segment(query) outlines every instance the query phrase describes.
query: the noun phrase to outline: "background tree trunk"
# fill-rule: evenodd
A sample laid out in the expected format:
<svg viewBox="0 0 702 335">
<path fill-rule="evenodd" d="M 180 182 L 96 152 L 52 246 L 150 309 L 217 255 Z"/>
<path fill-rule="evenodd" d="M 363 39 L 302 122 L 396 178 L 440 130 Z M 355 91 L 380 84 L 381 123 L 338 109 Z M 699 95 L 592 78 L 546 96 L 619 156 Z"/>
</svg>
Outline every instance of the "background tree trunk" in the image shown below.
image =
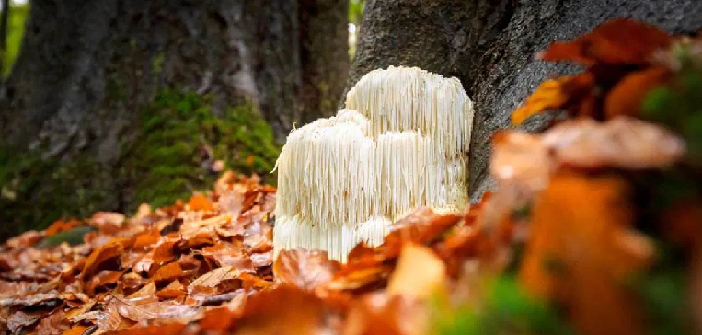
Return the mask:
<svg viewBox="0 0 702 335">
<path fill-rule="evenodd" d="M 569 67 L 538 62 L 533 59 L 534 52 L 541 50 L 554 40 L 574 38 L 612 17 L 633 17 L 659 26 L 671 32 L 694 32 L 702 27 L 702 2 L 695 0 L 525 0 L 398 0 L 394 1 L 368 0 L 365 7 L 356 54 L 351 68 L 347 89 L 354 85 L 362 75 L 374 69 L 395 65 L 416 66 L 435 73 L 459 78 L 475 105 L 476 113 L 470 151 L 470 186 L 471 200 L 476 201 L 492 184 L 487 171 L 490 135 L 495 131 L 509 126 L 510 114 L 539 83 L 552 75 L 569 71 Z M 523 126 L 532 131 L 539 130 L 545 123 L 545 118 L 537 118 Z"/>
<path fill-rule="evenodd" d="M 327 117 L 335 115 L 337 111 L 337 103 L 345 87 L 349 68 L 349 62 L 348 43 L 349 39 L 348 24 L 348 16 L 349 0 L 300 0 L 298 13 L 300 34 L 302 46 L 301 60 L 303 77 L 299 95 L 299 121 L 303 124 L 308 123 L 322 117 Z M 310 113 L 306 111 L 319 111 L 319 113 Z"/>
<path fill-rule="evenodd" d="M 13 165 L 12 173 L 0 173 L 0 221 L 4 226 L 0 239 L 13 235 L 24 229 L 44 225 L 62 216 L 85 216 L 97 211 L 125 211 L 135 208 L 134 190 L 136 182 L 158 171 L 126 171 L 136 143 L 142 141 L 144 126 L 143 111 L 151 106 L 158 93 L 167 88 L 211 96 L 212 112 L 217 116 L 224 116 L 229 108 L 251 104 L 268 122 L 277 141 L 283 141 L 294 121 L 303 122 L 331 113 L 326 101 L 337 100 L 345 83 L 348 65 L 346 19 L 348 0 L 320 0 L 316 1 L 276 0 L 263 1 L 213 0 L 184 1 L 92 0 L 69 2 L 33 0 L 20 55 L 13 71 L 5 83 L 6 93 L 0 103 L 0 165 Z M 162 140 L 158 148 L 177 150 L 181 143 L 177 140 Z M 318 4 L 318 12 L 305 16 L 298 11 Z M 235 129 L 225 129 L 223 136 L 230 136 Z M 30 151 L 36 156 L 18 155 Z M 316 59 L 324 55 L 324 64 Z M 184 131 L 183 137 L 194 135 Z"/>
</svg>

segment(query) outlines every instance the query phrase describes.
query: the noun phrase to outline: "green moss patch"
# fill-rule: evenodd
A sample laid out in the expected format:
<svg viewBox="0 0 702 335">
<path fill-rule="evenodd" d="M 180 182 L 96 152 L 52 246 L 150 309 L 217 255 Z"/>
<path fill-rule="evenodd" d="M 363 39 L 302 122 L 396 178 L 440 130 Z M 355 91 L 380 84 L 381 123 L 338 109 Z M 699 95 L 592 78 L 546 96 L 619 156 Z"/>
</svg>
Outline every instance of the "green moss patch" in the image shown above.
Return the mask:
<svg viewBox="0 0 702 335">
<path fill-rule="evenodd" d="M 209 189 L 218 175 L 212 171 L 212 164 L 217 160 L 223 160 L 226 168 L 245 174 L 258 173 L 266 183 L 275 183 L 275 178 L 269 173 L 273 168 L 281 146 L 275 141 L 269 125 L 261 119 L 253 106 L 249 103 L 227 109 L 215 115 L 211 107 L 211 97 L 168 89 L 159 92 L 153 102 L 142 111 L 141 120 L 143 129 L 141 137 L 127 150 L 125 162 L 122 167 L 122 173 L 126 178 L 132 191 L 127 210 L 134 210 L 140 203 L 145 202 L 157 207 L 167 205 L 178 199 L 187 199 L 194 190 Z"/>
</svg>

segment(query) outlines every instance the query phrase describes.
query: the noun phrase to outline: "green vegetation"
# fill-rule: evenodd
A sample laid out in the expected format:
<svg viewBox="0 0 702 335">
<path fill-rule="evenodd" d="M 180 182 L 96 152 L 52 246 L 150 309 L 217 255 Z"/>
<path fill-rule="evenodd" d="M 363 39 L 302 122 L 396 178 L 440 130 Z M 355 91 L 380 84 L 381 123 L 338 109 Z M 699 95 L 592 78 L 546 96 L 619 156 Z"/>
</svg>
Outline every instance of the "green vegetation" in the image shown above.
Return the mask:
<svg viewBox="0 0 702 335">
<path fill-rule="evenodd" d="M 556 312 L 546 304 L 526 295 L 520 287 L 512 275 L 503 275 L 489 282 L 488 294 L 478 308 L 468 305 L 451 310 L 448 314 L 442 314 L 434 324 L 433 335 L 474 335 L 515 334 L 568 335 L 575 334 L 559 318 Z"/>
<path fill-rule="evenodd" d="M 210 171 L 211 165 L 215 160 L 224 160 L 226 168 L 243 174 L 258 173 L 266 183 L 275 183 L 275 177 L 269 173 L 273 168 L 281 147 L 275 140 L 268 124 L 263 120 L 249 103 L 225 110 L 221 115 L 215 115 L 211 108 L 210 97 L 167 89 L 159 92 L 151 105 L 144 109 L 142 115 L 142 135 L 128 151 L 127 158 L 122 167 L 124 176 L 134 188 L 134 193 L 127 210 L 133 210 L 142 202 L 147 202 L 157 207 L 167 205 L 178 199 L 187 199 L 192 191 L 209 189 L 217 175 Z"/>
<path fill-rule="evenodd" d="M 6 54 L 3 58 L 3 76 L 7 76 L 10 72 L 17 58 L 20 49 L 25 27 L 25 22 L 29 14 L 29 5 L 12 5 L 9 14 L 8 24 L 7 49 Z"/>
<path fill-rule="evenodd" d="M 0 147 L 0 210 L 0 240 L 30 229 L 43 229 L 57 219 L 74 217 L 81 218 L 89 216 L 98 211 L 120 211 L 128 214 L 134 211 L 143 201 L 157 207 L 168 205 L 179 199 L 188 199 L 194 190 L 209 190 L 218 176 L 211 168 L 215 160 L 223 160 L 224 168 L 245 174 L 258 173 L 264 182 L 275 184 L 275 175 L 269 173 L 273 168 L 281 146 L 275 141 L 269 126 L 248 103 L 216 113 L 211 107 L 210 97 L 172 90 L 162 90 L 148 106 L 142 110 L 139 128 L 127 131 L 137 136 L 133 140 L 123 143 L 123 159 L 115 173 L 115 167 L 102 164 L 88 154 L 78 154 L 67 160 L 41 159 L 40 154 L 44 150 L 29 153 L 17 154 L 18 150 Z"/>
</svg>

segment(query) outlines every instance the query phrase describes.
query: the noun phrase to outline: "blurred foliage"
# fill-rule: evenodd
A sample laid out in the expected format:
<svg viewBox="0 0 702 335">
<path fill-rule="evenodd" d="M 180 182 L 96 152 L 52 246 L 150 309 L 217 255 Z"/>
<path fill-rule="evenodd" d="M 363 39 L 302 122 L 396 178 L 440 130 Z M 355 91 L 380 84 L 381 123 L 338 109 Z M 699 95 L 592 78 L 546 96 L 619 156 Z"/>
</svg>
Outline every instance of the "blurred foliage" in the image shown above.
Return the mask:
<svg viewBox="0 0 702 335">
<path fill-rule="evenodd" d="M 559 335 L 569 335 L 574 334 L 547 304 L 527 295 L 520 287 L 513 275 L 503 275 L 490 281 L 485 300 L 478 304 L 479 308 L 468 305 L 453 309 L 447 314 L 443 313 L 434 324 L 433 335 L 482 335 L 505 334 L 517 335 L 522 334 Z"/>
<path fill-rule="evenodd" d="M 361 22 L 365 0 L 350 0 L 349 3 L 349 23 L 356 24 L 354 25 L 359 26 Z"/>
<path fill-rule="evenodd" d="M 269 173 L 273 168 L 281 146 L 275 141 L 269 125 L 261 118 L 250 103 L 226 109 L 216 116 L 211 107 L 211 97 L 188 92 L 166 89 L 158 93 L 153 102 L 142 113 L 142 134 L 128 150 L 126 162 L 122 166 L 124 176 L 134 188 L 133 200 L 128 206 L 128 210 L 134 210 L 141 202 L 147 202 L 157 207 L 168 205 L 178 199 L 187 199 L 194 190 L 209 189 L 218 175 L 210 169 L 216 160 L 222 160 L 227 168 L 243 174 L 258 173 L 266 183 L 275 184 L 275 177 Z"/>
<path fill-rule="evenodd" d="M 25 22 L 29 14 L 30 7 L 28 5 L 11 5 L 8 22 L 7 51 L 5 57 L 3 57 L 3 76 L 7 76 L 10 72 L 17 58 L 20 49 L 25 27 Z"/>
<path fill-rule="evenodd" d="M 702 65 L 690 49 L 683 47 L 676 51 L 677 61 L 681 66 L 673 84 L 654 89 L 643 102 L 643 110 L 644 116 L 662 124 L 681 135 L 686 142 L 690 161 L 697 166 L 702 166 L 702 93 Z"/>
</svg>

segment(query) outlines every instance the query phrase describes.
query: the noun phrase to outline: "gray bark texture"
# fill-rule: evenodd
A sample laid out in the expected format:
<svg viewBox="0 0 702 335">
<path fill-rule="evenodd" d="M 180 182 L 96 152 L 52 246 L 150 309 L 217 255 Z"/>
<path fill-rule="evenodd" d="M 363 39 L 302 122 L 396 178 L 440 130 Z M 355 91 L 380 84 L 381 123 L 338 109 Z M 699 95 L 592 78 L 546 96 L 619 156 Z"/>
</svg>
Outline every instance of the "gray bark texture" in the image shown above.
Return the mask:
<svg viewBox="0 0 702 335">
<path fill-rule="evenodd" d="M 56 215 L 46 215 L 45 208 L 63 206 L 48 198 L 58 196 L 80 205 L 76 194 L 46 194 L 54 183 L 64 183 L 63 190 L 72 189 L 100 194 L 79 195 L 96 200 L 78 212 L 63 213 L 78 216 L 101 210 L 124 210 L 126 198 L 118 176 L 130 143 L 142 128 L 140 113 L 161 89 L 170 88 L 210 95 L 215 115 L 228 107 L 251 103 L 270 125 L 277 140 L 282 142 L 293 126 L 331 113 L 327 101 L 333 101 L 334 108 L 345 86 L 349 60 L 347 23 L 348 0 L 277 0 L 255 1 L 231 0 L 93 0 L 61 2 L 45 0 L 33 0 L 21 51 L 13 71 L 0 88 L 0 148 L 10 148 L 8 161 L 19 161 L 19 154 L 31 149 L 39 150 L 43 161 L 59 162 L 31 176 L 37 180 L 20 192 L 29 195 L 3 207 L 3 201 L 15 194 L 6 190 L 8 185 L 0 185 L 5 195 L 0 200 L 0 224 L 34 226 L 36 221 L 56 220 Z M 94 169 L 85 168 L 82 173 L 56 180 L 54 169 L 88 157 Z M 35 203 L 38 211 L 29 219 L 19 219 L 8 212 L 19 212 L 19 204 Z M 317 12 L 302 15 L 299 10 L 315 7 Z"/>
<path fill-rule="evenodd" d="M 365 6 L 355 58 L 351 67 L 347 89 L 353 86 L 366 72 L 391 65 L 417 66 L 428 71 L 446 76 L 456 76 L 462 83 L 475 105 L 476 112 L 469 156 L 470 160 L 469 184 L 471 201 L 476 202 L 485 191 L 494 186 L 487 169 L 490 153 L 490 137 L 495 131 L 510 127 L 510 113 L 544 80 L 556 74 L 566 74 L 574 69 L 570 66 L 544 63 L 534 59 L 534 53 L 544 49 L 553 41 L 575 38 L 611 18 L 620 17 L 632 17 L 658 26 L 672 33 L 692 33 L 702 28 L 702 1 L 695 0 L 429 0 L 368 0 Z M 546 117 L 535 117 L 523 126 L 530 131 L 540 131 L 546 123 Z"/>
</svg>

